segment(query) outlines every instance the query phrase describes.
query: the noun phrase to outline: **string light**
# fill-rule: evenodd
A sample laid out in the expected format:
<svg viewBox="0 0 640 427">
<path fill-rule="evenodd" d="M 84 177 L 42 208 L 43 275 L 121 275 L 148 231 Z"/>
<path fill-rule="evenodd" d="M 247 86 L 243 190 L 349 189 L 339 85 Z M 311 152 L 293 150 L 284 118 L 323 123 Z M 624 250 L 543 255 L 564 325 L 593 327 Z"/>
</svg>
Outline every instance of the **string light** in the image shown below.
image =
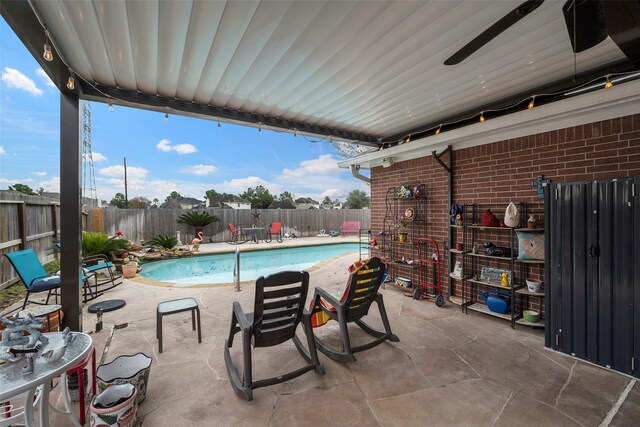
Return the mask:
<svg viewBox="0 0 640 427">
<path fill-rule="evenodd" d="M 217 121 L 217 127 L 220 128 L 221 126 L 220 121 L 218 116 Z"/>
<path fill-rule="evenodd" d="M 482 122 L 486 121 L 485 120 L 484 115 L 483 117 L 483 112 L 481 112 L 480 115 L 479 121 Z"/>
<path fill-rule="evenodd" d="M 410 143 L 411 139 L 411 135 L 408 135 L 406 139 L 405 143 Z"/>
<path fill-rule="evenodd" d="M 164 118 L 165 122 L 168 122 L 169 117 L 168 112 L 165 112 Z"/>
<path fill-rule="evenodd" d="M 52 48 L 50 43 L 49 42 L 49 34 L 47 30 L 45 30 L 45 40 L 43 56 L 46 61 L 51 62 L 53 59 Z"/>
<path fill-rule="evenodd" d="M 533 96 L 531 101 L 530 102 L 527 107 L 529 109 L 533 109 L 535 105 L 535 96 Z"/>
<path fill-rule="evenodd" d="M 73 90 L 75 87 L 75 80 L 73 74 L 73 72 L 69 69 L 70 77 L 69 75 L 67 83 L 66 87 L 70 90 Z"/>
<path fill-rule="evenodd" d="M 613 83 L 610 79 L 610 75 L 608 75 L 607 74 L 606 79 L 607 80 L 604 86 L 604 88 L 608 89 L 612 87 L 613 87 Z"/>
<path fill-rule="evenodd" d="M 442 126 L 441 124 L 435 132 L 435 136 L 436 135 L 440 134 Z"/>
<path fill-rule="evenodd" d="M 110 97 L 108 100 L 108 107 L 110 112 L 114 112 L 113 102 L 112 101 Z"/>
<path fill-rule="evenodd" d="M 260 134 L 262 129 L 261 127 L 261 123 L 258 123 L 258 130 Z"/>
<path fill-rule="evenodd" d="M 297 129 L 294 128 L 293 131 L 294 129 L 294 137 L 297 137 Z"/>
</svg>

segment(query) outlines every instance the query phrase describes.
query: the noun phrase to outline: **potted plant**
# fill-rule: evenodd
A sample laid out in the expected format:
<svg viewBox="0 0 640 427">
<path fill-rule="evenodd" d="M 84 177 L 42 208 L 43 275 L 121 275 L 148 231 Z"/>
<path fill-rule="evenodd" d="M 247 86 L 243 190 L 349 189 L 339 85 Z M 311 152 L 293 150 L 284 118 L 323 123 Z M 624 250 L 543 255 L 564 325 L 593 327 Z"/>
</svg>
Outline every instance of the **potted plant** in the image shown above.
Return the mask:
<svg viewBox="0 0 640 427">
<path fill-rule="evenodd" d="M 398 234 L 399 242 L 403 243 L 407 241 L 407 235 L 408 233 L 406 229 L 407 223 L 403 220 L 401 220 L 396 222 L 396 227 L 398 230 Z"/>
<path fill-rule="evenodd" d="M 195 227 L 195 236 L 202 232 L 204 227 L 212 223 L 220 221 L 220 218 L 214 215 L 210 215 L 210 214 L 204 211 L 200 212 L 195 211 L 193 212 L 189 212 L 181 215 L 177 221 L 180 224 L 186 224 Z"/>
</svg>

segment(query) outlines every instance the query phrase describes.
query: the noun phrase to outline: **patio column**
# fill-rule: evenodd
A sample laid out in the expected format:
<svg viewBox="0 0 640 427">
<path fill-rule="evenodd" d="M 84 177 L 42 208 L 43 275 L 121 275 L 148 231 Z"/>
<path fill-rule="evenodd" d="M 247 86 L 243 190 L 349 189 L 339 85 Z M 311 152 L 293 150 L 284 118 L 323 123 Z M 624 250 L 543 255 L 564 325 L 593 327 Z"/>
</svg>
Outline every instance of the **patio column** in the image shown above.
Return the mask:
<svg viewBox="0 0 640 427">
<path fill-rule="evenodd" d="M 64 314 L 63 326 L 75 331 L 82 331 L 81 284 L 81 242 L 82 224 L 81 185 L 81 167 L 82 163 L 81 154 L 79 100 L 77 94 L 60 92 L 60 188 L 61 196 L 60 200 L 61 254 L 61 303 Z"/>
</svg>

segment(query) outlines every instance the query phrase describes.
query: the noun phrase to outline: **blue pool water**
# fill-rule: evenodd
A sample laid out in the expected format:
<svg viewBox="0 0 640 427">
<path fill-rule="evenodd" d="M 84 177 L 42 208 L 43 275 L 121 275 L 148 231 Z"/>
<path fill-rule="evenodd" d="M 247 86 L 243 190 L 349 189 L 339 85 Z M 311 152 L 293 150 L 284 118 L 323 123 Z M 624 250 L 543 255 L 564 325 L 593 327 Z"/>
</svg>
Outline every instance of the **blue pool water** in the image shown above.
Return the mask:
<svg viewBox="0 0 640 427">
<path fill-rule="evenodd" d="M 358 251 L 358 243 L 342 243 L 335 244 L 241 252 L 241 281 L 255 280 L 259 277 L 285 270 L 291 270 L 298 271 L 307 269 L 318 263 L 331 257 Z M 176 259 L 154 262 L 144 265 L 141 275 L 147 279 L 173 283 L 179 286 L 186 286 L 200 284 L 209 284 L 230 283 L 234 282 L 233 273 L 235 262 L 235 253 L 228 253 Z"/>
</svg>

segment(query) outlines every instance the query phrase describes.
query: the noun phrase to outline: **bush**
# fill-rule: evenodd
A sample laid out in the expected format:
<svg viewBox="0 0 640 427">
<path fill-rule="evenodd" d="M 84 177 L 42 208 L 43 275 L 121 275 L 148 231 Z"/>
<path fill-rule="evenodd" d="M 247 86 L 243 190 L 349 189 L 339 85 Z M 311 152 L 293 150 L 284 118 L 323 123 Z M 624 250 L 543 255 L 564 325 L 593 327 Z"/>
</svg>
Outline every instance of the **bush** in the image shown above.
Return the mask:
<svg viewBox="0 0 640 427">
<path fill-rule="evenodd" d="M 167 249 L 171 249 L 177 245 L 178 241 L 177 237 L 173 236 L 166 236 L 160 235 L 146 242 L 146 246 L 158 246 Z"/>
<path fill-rule="evenodd" d="M 182 224 L 186 224 L 195 227 L 201 228 L 206 226 L 212 223 L 220 221 L 220 218 L 214 215 L 210 215 L 210 214 L 204 211 L 200 212 L 195 211 L 187 213 L 181 215 L 177 221 L 178 223 Z"/>
<path fill-rule="evenodd" d="M 111 252 L 121 252 L 130 250 L 130 243 L 128 240 L 118 239 L 114 239 L 103 233 L 91 232 L 85 232 L 82 236 L 82 252 L 84 257 L 101 254 L 108 256 Z"/>
</svg>

